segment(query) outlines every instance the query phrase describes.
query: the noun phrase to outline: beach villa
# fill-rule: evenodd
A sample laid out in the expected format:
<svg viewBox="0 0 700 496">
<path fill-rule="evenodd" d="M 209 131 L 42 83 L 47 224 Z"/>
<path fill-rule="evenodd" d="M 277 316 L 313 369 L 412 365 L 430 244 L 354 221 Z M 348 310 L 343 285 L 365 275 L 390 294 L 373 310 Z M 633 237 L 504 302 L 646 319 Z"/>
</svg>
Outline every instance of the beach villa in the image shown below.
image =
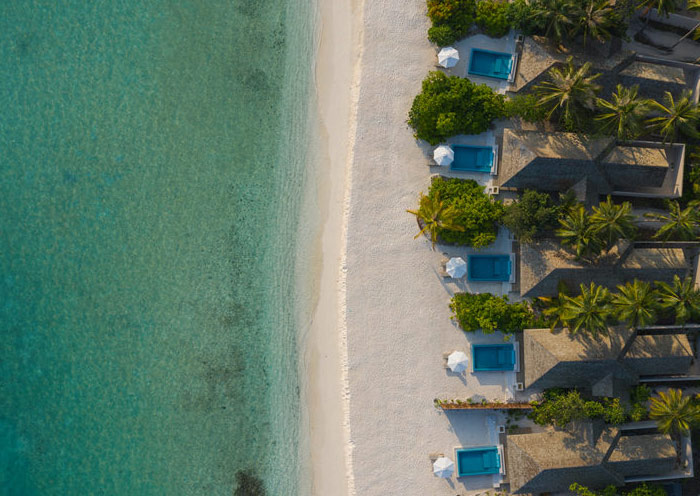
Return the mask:
<svg viewBox="0 0 700 496">
<path fill-rule="evenodd" d="M 565 191 L 572 188 L 578 199 L 588 204 L 597 204 L 600 195 L 616 195 L 632 197 L 677 198 L 682 195 L 684 162 L 686 152 L 684 144 L 666 144 L 641 141 L 619 142 L 612 137 L 593 138 L 570 133 L 550 133 L 505 129 L 502 140 L 502 156 L 498 179 L 501 188 L 523 189 L 534 189 L 542 191 Z"/>
<path fill-rule="evenodd" d="M 693 276 L 696 280 L 700 280 L 699 254 L 700 244 L 691 242 L 620 242 L 595 264 L 589 264 L 578 260 L 562 249 L 558 240 L 549 239 L 536 243 L 519 245 L 519 286 L 521 296 L 526 297 L 550 296 L 558 293 L 558 286 L 562 280 L 570 289 L 575 290 L 582 284 L 596 283 L 610 288 L 637 279 L 645 281 L 671 281 L 675 275 L 680 277 Z"/>
<path fill-rule="evenodd" d="M 508 435 L 506 449 L 506 472 L 511 494 L 537 494 L 547 492 L 567 491 L 573 480 L 591 488 L 601 489 L 610 485 L 622 486 L 629 481 L 657 480 L 666 476 L 674 477 L 678 471 L 674 444 L 669 435 L 657 433 L 632 434 L 630 430 L 605 426 L 602 422 L 587 421 L 573 424 L 566 430 L 547 429 L 543 432 Z"/>
<path fill-rule="evenodd" d="M 522 371 L 519 375 L 528 393 L 556 387 L 577 388 L 594 396 L 613 397 L 624 397 L 630 387 L 639 383 L 641 376 L 680 376 L 688 373 L 694 356 L 688 337 L 684 334 L 638 334 L 623 326 L 610 329 L 609 335 L 595 338 L 571 334 L 565 330 L 529 329 L 524 331 L 522 337 L 523 360 Z"/>
</svg>

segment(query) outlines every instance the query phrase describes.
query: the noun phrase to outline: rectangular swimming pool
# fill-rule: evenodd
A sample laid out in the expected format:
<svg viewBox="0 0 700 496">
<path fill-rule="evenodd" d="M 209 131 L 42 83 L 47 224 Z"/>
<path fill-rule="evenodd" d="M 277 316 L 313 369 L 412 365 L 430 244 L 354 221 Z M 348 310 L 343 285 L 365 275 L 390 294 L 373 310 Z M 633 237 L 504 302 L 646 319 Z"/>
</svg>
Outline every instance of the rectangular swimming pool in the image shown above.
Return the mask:
<svg viewBox="0 0 700 496">
<path fill-rule="evenodd" d="M 489 146 L 453 145 L 454 159 L 451 166 L 451 170 L 462 171 L 468 171 L 481 172 L 495 174 L 496 154 L 496 148 Z"/>
<path fill-rule="evenodd" d="M 472 362 L 474 371 L 511 371 L 515 369 L 516 365 L 516 347 L 511 343 L 493 344 L 472 345 Z"/>
<path fill-rule="evenodd" d="M 514 282 L 513 264 L 512 255 L 468 255 L 468 280 L 475 281 L 491 281 Z"/>
<path fill-rule="evenodd" d="M 488 50 L 473 48 L 471 51 L 468 72 L 470 74 L 506 80 L 512 80 L 511 74 L 515 64 L 515 56 L 508 53 L 496 52 Z"/>
<path fill-rule="evenodd" d="M 461 477 L 479 475 L 501 473 L 501 457 L 497 446 L 487 446 L 489 447 L 465 448 L 459 448 L 455 450 L 455 455 L 457 462 L 457 477 Z"/>
</svg>

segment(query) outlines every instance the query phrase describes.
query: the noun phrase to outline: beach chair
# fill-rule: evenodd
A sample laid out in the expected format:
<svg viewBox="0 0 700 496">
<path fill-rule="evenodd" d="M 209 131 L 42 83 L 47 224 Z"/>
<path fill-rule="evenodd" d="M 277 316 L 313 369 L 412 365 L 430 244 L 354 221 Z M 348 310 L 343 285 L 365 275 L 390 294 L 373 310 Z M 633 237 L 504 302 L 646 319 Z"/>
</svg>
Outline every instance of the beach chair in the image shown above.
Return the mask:
<svg viewBox="0 0 700 496">
<path fill-rule="evenodd" d="M 438 272 L 439 273 L 441 277 L 447 279 L 452 277 L 447 273 L 446 269 L 446 265 L 449 260 L 450 260 L 449 257 L 444 256 L 441 260 Z"/>
</svg>

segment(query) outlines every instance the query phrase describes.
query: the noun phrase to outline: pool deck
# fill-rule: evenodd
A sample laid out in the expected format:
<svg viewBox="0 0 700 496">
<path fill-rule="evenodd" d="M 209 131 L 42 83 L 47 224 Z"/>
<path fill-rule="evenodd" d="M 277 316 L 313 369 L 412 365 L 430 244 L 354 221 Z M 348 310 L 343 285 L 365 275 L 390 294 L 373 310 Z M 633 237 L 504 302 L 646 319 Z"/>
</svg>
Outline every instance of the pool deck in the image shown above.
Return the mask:
<svg viewBox="0 0 700 496">
<path fill-rule="evenodd" d="M 447 69 L 443 69 L 447 74 L 465 77 L 478 84 L 485 84 L 499 93 L 504 94 L 512 89 L 513 84 L 506 80 L 476 75 L 468 73 L 471 52 L 473 48 L 505 53 L 511 54 L 515 54 L 515 34 L 511 32 L 503 38 L 495 39 L 482 34 L 472 35 L 457 42 L 452 46 L 458 50 L 460 59 L 454 68 Z"/>
</svg>

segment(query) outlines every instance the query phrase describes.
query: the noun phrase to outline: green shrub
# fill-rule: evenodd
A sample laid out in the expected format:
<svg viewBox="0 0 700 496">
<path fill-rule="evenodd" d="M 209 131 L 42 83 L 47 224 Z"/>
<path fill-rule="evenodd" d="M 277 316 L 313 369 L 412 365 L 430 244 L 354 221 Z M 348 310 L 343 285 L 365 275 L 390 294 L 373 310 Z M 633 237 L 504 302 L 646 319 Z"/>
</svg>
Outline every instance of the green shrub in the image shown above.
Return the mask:
<svg viewBox="0 0 700 496">
<path fill-rule="evenodd" d="M 496 93 L 485 84 L 477 85 L 465 78 L 450 76 L 436 70 L 429 74 L 422 84 L 422 92 L 415 97 L 409 113 L 408 124 L 415 130 L 415 137 L 436 145 L 448 137 L 459 134 L 479 134 L 488 130 L 493 120 L 503 117 L 505 112 L 505 97 Z"/>
<path fill-rule="evenodd" d="M 512 29 L 520 30 L 525 35 L 539 34 L 542 30 L 541 24 L 533 14 L 533 4 L 527 0 L 515 0 L 508 4 L 508 9 L 506 13 L 506 18 Z"/>
<path fill-rule="evenodd" d="M 505 207 L 502 222 L 522 243 L 529 243 L 543 234 L 554 229 L 558 226 L 558 220 L 560 213 L 560 209 L 551 199 L 550 195 L 532 190 L 526 190 L 520 200 Z"/>
<path fill-rule="evenodd" d="M 440 32 L 429 32 L 429 39 L 441 46 L 449 44 L 467 35 L 474 21 L 476 7 L 475 0 L 427 0 L 428 16 L 432 23 L 432 28 L 443 28 Z M 445 28 L 449 28 L 449 35 L 447 30 Z"/>
<path fill-rule="evenodd" d="M 545 391 L 541 402 L 533 402 L 533 409 L 529 416 L 537 425 L 554 425 L 562 427 L 573 421 L 585 419 L 602 418 L 606 423 L 617 425 L 625 422 L 627 417 L 624 409 L 618 398 L 604 398 L 600 400 L 584 400 L 576 389 L 567 391 L 558 388 Z"/>
<path fill-rule="evenodd" d="M 569 488 L 569 490 L 574 492 L 576 496 L 667 496 L 667 494 L 663 487 L 655 484 L 649 485 L 645 483 L 632 490 L 626 491 L 619 490 L 614 486 L 608 486 L 601 492 L 594 491 L 577 483 L 573 483 Z"/>
<path fill-rule="evenodd" d="M 451 301 L 450 308 L 454 314 L 452 318 L 457 321 L 464 331 L 473 332 L 481 329 L 484 333 L 489 334 L 498 330 L 507 334 L 515 333 L 534 326 L 538 322 L 527 303 L 510 303 L 507 296 L 494 296 L 489 293 L 474 294 L 468 293 L 456 293 Z"/>
<path fill-rule="evenodd" d="M 541 105 L 537 105 L 538 99 L 534 94 L 519 95 L 519 94 L 510 99 L 505 102 L 505 117 L 512 118 L 518 117 L 527 122 L 534 123 L 545 121 L 547 117 L 547 109 Z"/>
<path fill-rule="evenodd" d="M 446 243 L 479 247 L 487 246 L 495 241 L 497 234 L 497 223 L 503 215 L 503 207 L 500 202 L 492 200 L 483 190 L 484 188 L 473 180 L 445 179 L 438 177 L 431 184 L 428 196 L 432 198 L 437 197 L 441 199 L 447 207 L 454 207 L 456 214 L 453 220 L 455 224 L 464 227 L 463 231 L 440 229 L 437 234 Z"/>
<path fill-rule="evenodd" d="M 477 3 L 476 10 L 476 24 L 485 31 L 488 36 L 499 38 L 504 36 L 510 31 L 510 24 L 507 16 L 509 9 L 509 2 L 505 2 L 490 0 L 482 0 Z"/>
<path fill-rule="evenodd" d="M 651 395 L 651 391 L 649 387 L 645 385 L 640 385 L 631 389 L 630 394 L 630 400 L 631 406 L 629 414 L 630 421 L 640 421 L 647 420 L 649 416 L 649 410 L 647 403 Z"/>
<path fill-rule="evenodd" d="M 696 146 L 690 147 L 690 149 L 686 159 L 684 176 L 683 195 L 681 201 L 682 205 L 687 206 L 688 202 L 700 200 L 700 147 Z"/>
<path fill-rule="evenodd" d="M 436 44 L 441 47 L 450 45 L 454 43 L 457 39 L 455 34 L 453 30 L 448 26 L 434 26 L 428 29 L 428 38 L 431 42 Z"/>
</svg>

